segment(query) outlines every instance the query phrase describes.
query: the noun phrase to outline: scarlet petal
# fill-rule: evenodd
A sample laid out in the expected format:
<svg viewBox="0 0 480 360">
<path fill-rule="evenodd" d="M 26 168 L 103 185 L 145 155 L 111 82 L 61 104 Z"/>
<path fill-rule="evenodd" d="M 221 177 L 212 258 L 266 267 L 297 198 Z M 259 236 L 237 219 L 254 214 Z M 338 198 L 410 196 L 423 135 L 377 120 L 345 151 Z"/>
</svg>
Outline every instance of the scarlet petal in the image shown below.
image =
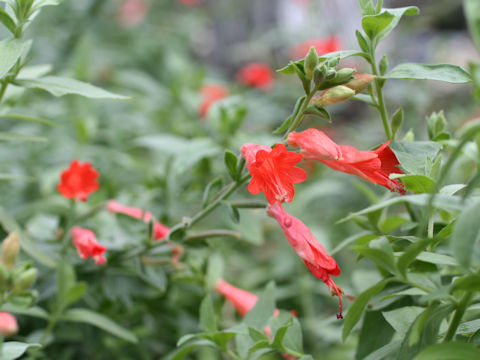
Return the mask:
<svg viewBox="0 0 480 360">
<path fill-rule="evenodd" d="M 256 87 L 263 90 L 267 90 L 271 88 L 273 84 L 273 74 L 271 68 L 266 64 L 257 62 L 248 64 L 242 68 L 237 72 L 237 81 L 242 84 L 252 87 Z"/>
<path fill-rule="evenodd" d="M 95 234 L 91 230 L 83 228 L 76 226 L 71 229 L 71 233 L 73 242 L 76 248 L 79 255 L 82 259 L 86 259 L 89 257 L 95 258 L 94 259 L 97 264 L 104 264 L 106 260 L 103 255 L 107 251 L 106 247 L 98 243 Z"/>
<path fill-rule="evenodd" d="M 57 187 L 58 191 L 67 198 L 72 199 L 76 199 L 86 201 L 89 195 L 99 189 L 99 185 L 97 181 L 99 175 L 97 171 L 93 168 L 89 162 L 81 164 L 75 159 L 71 163 L 69 168 L 61 173 L 60 178 L 61 180 Z"/>
</svg>

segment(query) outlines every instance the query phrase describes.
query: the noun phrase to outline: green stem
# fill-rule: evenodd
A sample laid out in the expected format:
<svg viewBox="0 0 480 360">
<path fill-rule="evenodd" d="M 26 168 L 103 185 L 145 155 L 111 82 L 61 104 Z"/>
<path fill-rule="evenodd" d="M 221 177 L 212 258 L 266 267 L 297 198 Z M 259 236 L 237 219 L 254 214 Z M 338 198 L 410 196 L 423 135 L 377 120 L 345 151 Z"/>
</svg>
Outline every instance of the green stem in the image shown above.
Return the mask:
<svg viewBox="0 0 480 360">
<path fill-rule="evenodd" d="M 231 350 L 227 347 L 223 350 L 225 350 L 226 354 L 232 358 L 232 359 L 237 360 L 242 360 L 242 358 L 237 355 Z"/>
<path fill-rule="evenodd" d="M 388 117 L 383 95 L 382 88 L 381 80 L 378 79 L 379 73 L 375 57 L 375 51 L 374 46 L 372 43 L 370 55 L 371 61 L 370 62 L 373 74 L 375 75 L 375 86 L 378 102 L 372 97 L 373 101 L 378 103 L 377 109 L 379 110 L 386 135 L 388 140 L 393 140 L 391 131 L 390 126 L 388 121 Z"/>
<path fill-rule="evenodd" d="M 456 310 L 450 322 L 448 329 L 444 338 L 442 342 L 447 342 L 453 339 L 453 338 L 466 310 L 470 303 L 473 297 L 474 292 L 466 292 L 458 305 Z"/>
<path fill-rule="evenodd" d="M 303 119 L 305 109 L 307 108 L 312 98 L 317 90 L 313 89 L 306 97 L 299 110 L 287 131 L 284 135 L 282 140 L 286 140 L 288 136 L 289 133 L 297 129 L 300 125 Z"/>
</svg>

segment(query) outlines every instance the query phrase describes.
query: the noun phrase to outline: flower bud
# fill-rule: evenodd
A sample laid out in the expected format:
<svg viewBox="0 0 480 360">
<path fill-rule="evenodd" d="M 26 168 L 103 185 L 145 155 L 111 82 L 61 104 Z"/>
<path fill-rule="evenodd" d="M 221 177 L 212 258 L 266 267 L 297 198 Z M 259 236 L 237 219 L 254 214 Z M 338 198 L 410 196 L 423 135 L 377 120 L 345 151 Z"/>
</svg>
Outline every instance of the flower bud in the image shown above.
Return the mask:
<svg viewBox="0 0 480 360">
<path fill-rule="evenodd" d="M 20 242 L 18 234 L 15 232 L 13 232 L 3 241 L 2 246 L 2 251 L 0 260 L 4 265 L 7 270 L 8 270 L 14 267 L 17 261 L 19 250 L 20 252 Z"/>
<path fill-rule="evenodd" d="M 316 67 L 314 71 L 314 82 L 316 86 L 318 86 L 325 80 L 326 70 L 327 72 L 326 66 L 322 64 L 322 65 Z"/>
<path fill-rule="evenodd" d="M 328 67 L 335 68 L 339 63 L 340 58 L 338 57 L 339 56 L 332 58 L 327 61 L 327 63 Z"/>
<path fill-rule="evenodd" d="M 12 294 L 17 295 L 21 294 L 26 291 L 32 286 L 36 279 L 37 274 L 38 270 L 34 268 L 30 268 L 22 273 L 15 279 L 14 280 L 13 285 Z"/>
<path fill-rule="evenodd" d="M 370 74 L 359 74 L 354 76 L 354 79 L 343 85 L 355 91 L 355 94 L 357 94 L 364 90 L 374 79 L 376 77 Z"/>
<path fill-rule="evenodd" d="M 305 73 L 308 80 L 312 80 L 314 71 L 318 63 L 318 55 L 316 51 L 314 46 L 312 46 L 307 54 L 305 58 L 304 67 Z"/>
<path fill-rule="evenodd" d="M 326 71 L 325 78 L 327 80 L 333 80 L 336 76 L 336 70 L 334 69 L 329 69 Z"/>
<path fill-rule="evenodd" d="M 18 325 L 16 320 L 14 316 L 9 313 L 5 312 L 0 312 L 0 335 L 4 337 L 7 337 L 16 334 L 18 331 Z"/>
<path fill-rule="evenodd" d="M 350 68 L 344 68 L 337 71 L 335 79 L 336 84 L 337 83 L 343 83 L 349 81 L 352 77 L 353 73 L 357 70 Z"/>
<path fill-rule="evenodd" d="M 355 95 L 355 91 L 345 86 L 340 85 L 326 90 L 318 96 L 317 96 L 312 99 L 312 103 L 320 107 L 328 105 L 331 105 L 346 101 L 350 98 Z"/>
</svg>

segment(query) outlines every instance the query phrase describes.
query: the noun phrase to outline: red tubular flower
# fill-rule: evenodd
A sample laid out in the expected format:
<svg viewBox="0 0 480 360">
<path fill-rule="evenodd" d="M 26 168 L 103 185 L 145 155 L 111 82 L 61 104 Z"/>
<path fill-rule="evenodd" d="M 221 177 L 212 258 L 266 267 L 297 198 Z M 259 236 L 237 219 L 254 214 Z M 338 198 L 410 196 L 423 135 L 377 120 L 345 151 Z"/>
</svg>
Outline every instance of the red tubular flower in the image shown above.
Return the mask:
<svg viewBox="0 0 480 360">
<path fill-rule="evenodd" d="M 57 187 L 58 191 L 67 198 L 77 200 L 86 201 L 88 196 L 92 193 L 98 190 L 99 186 L 97 179 L 99 175 L 97 171 L 92 167 L 90 162 L 85 162 L 82 164 L 75 159 L 71 163 L 69 168 L 61 173 L 61 180 Z"/>
<path fill-rule="evenodd" d="M 9 313 L 5 312 L 0 312 L 0 335 L 4 337 L 7 337 L 16 334 L 18 331 L 18 325 L 15 317 Z"/>
<path fill-rule="evenodd" d="M 321 131 L 314 129 L 309 129 L 299 133 L 293 132 L 288 135 L 288 142 L 290 146 L 301 148 L 301 152 L 306 159 L 314 159 L 323 163 L 336 170 L 355 175 L 367 181 L 375 183 L 383 186 L 402 195 L 406 193 L 404 186 L 399 180 L 389 178 L 391 173 L 402 174 L 402 172 L 397 166 L 399 162 L 392 150 L 388 146 L 390 142 L 389 140 L 374 151 L 360 151 L 353 147 L 345 145 L 337 145 L 332 141 Z"/>
<path fill-rule="evenodd" d="M 98 243 L 95 234 L 91 230 L 83 228 L 76 226 L 71 229 L 71 235 L 75 246 L 79 255 L 83 259 L 87 259 L 88 257 L 92 257 L 97 265 L 101 265 L 105 264 L 107 260 L 103 255 L 106 251 L 106 247 Z"/>
<path fill-rule="evenodd" d="M 219 293 L 223 295 L 235 308 L 241 316 L 245 316 L 255 305 L 258 299 L 257 296 L 249 292 L 236 287 L 230 284 L 222 279 L 218 279 L 215 290 Z"/>
<path fill-rule="evenodd" d="M 259 62 L 255 62 L 246 65 L 238 71 L 236 77 L 238 82 L 242 84 L 247 86 L 254 87 L 264 90 L 269 90 L 273 85 L 273 74 L 271 69 L 268 64 L 263 63 Z"/>
<path fill-rule="evenodd" d="M 106 206 L 107 210 L 113 213 L 120 213 L 134 218 L 143 220 L 147 224 L 153 216 L 151 212 L 145 211 L 141 210 L 143 209 L 126 206 L 119 203 L 114 200 L 108 201 Z M 163 240 L 168 236 L 170 229 L 161 223 L 157 221 L 154 224 L 154 240 Z"/>
<path fill-rule="evenodd" d="M 303 58 L 308 52 L 313 45 L 318 55 L 321 56 L 327 53 L 338 51 L 342 49 L 341 40 L 338 36 L 329 36 L 322 38 L 312 38 L 292 47 L 290 50 L 291 57 L 295 59 Z"/>
<path fill-rule="evenodd" d="M 228 96 L 228 91 L 224 86 L 217 84 L 208 84 L 201 87 L 200 91 L 201 95 L 201 103 L 199 111 L 200 116 L 205 116 L 212 105 L 217 101 Z"/>
<path fill-rule="evenodd" d="M 130 28 L 135 26 L 144 20 L 148 12 L 148 3 L 144 0 L 125 0 L 119 8 L 117 14 L 117 18 L 121 25 L 126 28 Z"/>
<path fill-rule="evenodd" d="M 288 151 L 285 145 L 281 144 L 277 144 L 273 150 L 269 147 L 248 143 L 242 146 L 241 150 L 242 156 L 246 159 L 246 163 L 252 177 L 248 187 L 249 192 L 255 195 L 263 191 L 269 203 L 273 203 L 277 201 L 283 202 L 284 201 L 288 202 L 292 201 L 294 194 L 294 188 L 293 183 L 299 183 L 305 181 L 307 176 L 305 171 L 295 166 L 301 161 L 302 155 L 294 152 Z"/>
<path fill-rule="evenodd" d="M 309 229 L 303 222 L 287 213 L 283 208 L 280 203 L 277 202 L 267 207 L 267 214 L 277 220 L 283 231 L 289 243 L 315 277 L 320 279 L 329 287 L 331 291 L 339 297 L 340 311 L 336 318 L 342 318 L 342 314 L 343 306 L 341 297 L 342 291 L 334 282 L 330 276 L 336 276 L 340 275 L 341 271 L 334 258 L 328 255 L 324 247 L 318 242 Z"/>
</svg>

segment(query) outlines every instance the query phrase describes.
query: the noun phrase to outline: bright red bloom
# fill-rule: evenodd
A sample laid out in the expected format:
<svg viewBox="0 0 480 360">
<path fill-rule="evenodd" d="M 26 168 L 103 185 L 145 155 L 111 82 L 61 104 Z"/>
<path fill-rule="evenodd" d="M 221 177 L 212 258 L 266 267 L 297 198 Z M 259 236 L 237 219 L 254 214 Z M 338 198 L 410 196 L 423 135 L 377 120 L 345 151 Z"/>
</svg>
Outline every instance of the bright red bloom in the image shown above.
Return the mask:
<svg viewBox="0 0 480 360">
<path fill-rule="evenodd" d="M 402 172 L 397 166 L 399 162 L 392 150 L 388 146 L 390 142 L 389 140 L 374 151 L 360 151 L 353 147 L 345 145 L 337 145 L 322 132 L 315 129 L 309 129 L 299 133 L 293 132 L 288 135 L 288 142 L 290 146 L 301 148 L 301 152 L 306 159 L 314 159 L 323 163 L 336 170 L 355 175 L 367 181 L 381 185 L 391 190 L 404 195 L 406 191 L 403 184 L 398 180 L 389 178 L 391 173 L 402 174 Z"/>
<path fill-rule="evenodd" d="M 58 191 L 67 198 L 77 200 L 86 201 L 88 196 L 99 189 L 99 184 L 97 181 L 99 175 L 97 171 L 92 167 L 90 162 L 85 162 L 82 164 L 75 159 L 71 163 L 69 168 L 61 173 L 60 178 L 61 180 L 57 187 Z"/>
<path fill-rule="evenodd" d="M 79 255 L 83 259 L 87 259 L 88 257 L 92 257 L 97 265 L 101 265 L 105 264 L 107 260 L 103 255 L 106 251 L 106 247 L 98 243 L 95 234 L 91 230 L 83 228 L 76 226 L 71 229 L 71 235 L 75 246 Z"/>
<path fill-rule="evenodd" d="M 117 17 L 122 26 L 126 28 L 130 28 L 135 26 L 144 20 L 148 12 L 148 3 L 144 0 L 125 0 L 119 8 L 117 13 Z"/>
<path fill-rule="evenodd" d="M 312 38 L 305 41 L 290 48 L 290 53 L 293 59 L 297 59 L 305 57 L 308 52 L 313 45 L 318 55 L 321 56 L 327 53 L 338 51 L 342 49 L 341 41 L 340 37 L 332 36 L 321 38 Z"/>
<path fill-rule="evenodd" d="M 336 276 L 340 275 L 341 271 L 334 258 L 328 255 L 325 249 L 317 240 L 306 225 L 297 218 L 290 215 L 285 211 L 280 203 L 277 202 L 267 207 L 267 214 L 277 220 L 283 231 L 289 243 L 315 277 L 321 279 L 339 298 L 340 306 L 340 314 L 336 316 L 342 319 L 342 312 L 343 308 L 341 296 L 342 291 L 336 285 L 330 276 Z"/>
<path fill-rule="evenodd" d="M 238 71 L 236 77 L 238 82 L 245 85 L 252 87 L 256 87 L 263 90 L 268 90 L 272 87 L 274 79 L 272 71 L 268 64 L 258 62 L 249 63 Z"/>
<path fill-rule="evenodd" d="M 7 337 L 16 334 L 18 331 L 18 325 L 15 317 L 9 313 L 5 312 L 0 312 L 0 335 L 4 337 Z"/>
<path fill-rule="evenodd" d="M 288 151 L 285 145 L 281 144 L 277 144 L 273 150 L 269 147 L 248 143 L 242 146 L 241 150 L 242 156 L 246 159 L 246 163 L 252 177 L 248 187 L 249 192 L 255 195 L 263 191 L 269 203 L 273 203 L 277 201 L 283 202 L 284 201 L 288 202 L 292 201 L 294 194 L 294 188 L 293 183 L 299 183 L 305 181 L 307 176 L 305 171 L 295 166 L 301 161 L 302 155 L 294 152 Z"/>
<path fill-rule="evenodd" d="M 126 206 L 119 203 L 114 200 L 108 201 L 106 206 L 108 211 L 115 213 L 120 213 L 134 218 L 143 220 L 146 223 L 150 222 L 150 220 L 153 216 L 152 212 L 145 211 L 141 210 L 143 209 Z M 154 236 L 155 240 L 160 240 L 164 239 L 168 236 L 170 229 L 161 223 L 155 220 L 154 227 Z"/>
<path fill-rule="evenodd" d="M 208 84 L 201 87 L 200 91 L 201 95 L 201 103 L 200 107 L 199 112 L 202 117 L 206 115 L 211 106 L 217 101 L 228 96 L 228 91 L 224 86 L 217 84 Z"/>
<path fill-rule="evenodd" d="M 218 279 L 215 290 L 219 293 L 223 295 L 235 308 L 241 316 L 245 316 L 255 305 L 258 299 L 257 296 L 249 292 L 236 287 L 230 284 L 222 279 Z"/>
</svg>

